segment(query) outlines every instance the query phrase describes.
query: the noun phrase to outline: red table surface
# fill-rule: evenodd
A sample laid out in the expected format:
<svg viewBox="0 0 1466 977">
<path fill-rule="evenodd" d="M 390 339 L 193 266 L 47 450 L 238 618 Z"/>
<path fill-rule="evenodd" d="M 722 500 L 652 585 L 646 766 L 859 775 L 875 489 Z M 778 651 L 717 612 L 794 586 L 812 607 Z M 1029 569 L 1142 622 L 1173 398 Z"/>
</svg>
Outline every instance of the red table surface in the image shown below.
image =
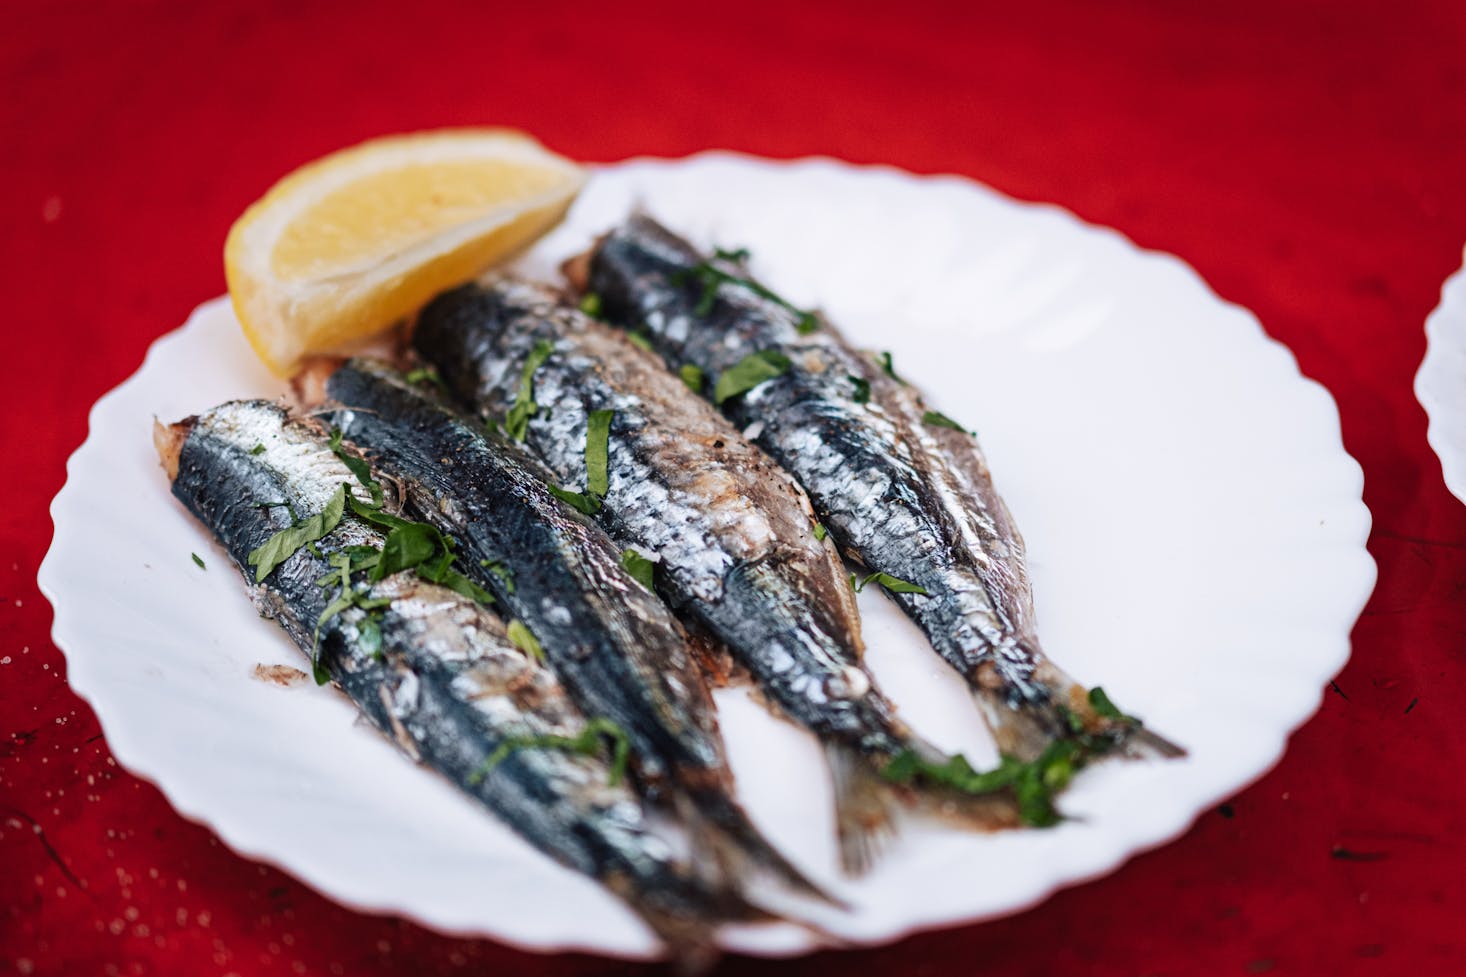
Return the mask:
<svg viewBox="0 0 1466 977">
<path fill-rule="evenodd" d="M 537 956 L 342 909 L 285 874 L 237 856 L 114 763 L 94 713 L 69 690 L 34 574 L 52 536 L 45 505 L 63 483 L 65 457 L 84 439 L 89 404 L 136 369 L 148 344 L 222 289 L 220 247 L 230 221 L 277 177 L 308 159 L 377 133 L 452 124 L 504 124 L 532 131 L 557 150 L 592 161 L 730 148 L 782 159 L 817 154 L 969 176 L 1023 200 L 1051 201 L 1192 263 L 1222 297 L 1248 307 L 1338 399 L 1346 447 L 1363 464 L 1380 584 L 1354 632 L 1354 657 L 1275 769 L 1170 844 L 1013 918 L 913 937 L 882 949 L 824 953 L 792 962 L 727 959 L 721 972 L 1004 975 L 1447 974 L 1466 972 L 1463 720 L 1466 619 L 1466 509 L 1446 492 L 1410 384 L 1425 347 L 1422 326 L 1466 241 L 1466 16 L 1460 1 L 1412 5 L 1103 3 L 750 3 L 734 5 L 648 4 L 165 4 L 8 9 L 0 35 L 0 269 L 7 301 L 3 433 L 7 495 L 0 517 L 0 971 L 28 974 L 584 974 L 642 969 L 590 956 Z"/>
</svg>

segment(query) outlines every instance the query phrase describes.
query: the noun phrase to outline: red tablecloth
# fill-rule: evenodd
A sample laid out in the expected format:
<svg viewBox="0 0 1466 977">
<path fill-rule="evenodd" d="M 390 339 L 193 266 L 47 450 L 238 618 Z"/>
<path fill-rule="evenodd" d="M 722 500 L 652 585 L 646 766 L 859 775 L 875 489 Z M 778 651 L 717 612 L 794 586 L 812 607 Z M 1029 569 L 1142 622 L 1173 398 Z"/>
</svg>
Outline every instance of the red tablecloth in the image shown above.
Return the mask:
<svg viewBox="0 0 1466 977">
<path fill-rule="evenodd" d="M 1363 463 L 1381 582 L 1354 634 L 1354 657 L 1276 769 L 1172 844 L 1015 918 L 907 939 L 888 948 L 775 963 L 731 959 L 723 972 L 1039 975 L 1446 974 L 1466 972 L 1463 708 L 1466 703 L 1466 509 L 1445 491 L 1410 384 L 1425 347 L 1421 327 L 1466 240 L 1466 11 L 1459 2 L 1356 5 L 1117 3 L 749 3 L 735 4 L 298 4 L 53 5 L 57 10 L 8 9 L 0 29 L 0 268 L 5 308 L 4 502 L 0 524 L 0 971 L 45 974 L 299 974 L 602 973 L 636 968 L 590 957 L 538 957 L 341 909 L 283 873 L 240 859 L 113 763 L 93 712 L 70 692 L 34 576 L 52 533 L 46 511 L 94 399 L 136 369 L 147 345 L 223 288 L 219 250 L 229 222 L 276 177 L 310 158 L 374 134 L 452 123 L 520 126 L 566 154 L 596 161 L 724 147 L 777 157 L 819 154 L 971 176 L 1022 199 L 1052 201 L 1191 262 L 1223 297 L 1247 306 L 1339 400 L 1346 446 Z"/>
</svg>

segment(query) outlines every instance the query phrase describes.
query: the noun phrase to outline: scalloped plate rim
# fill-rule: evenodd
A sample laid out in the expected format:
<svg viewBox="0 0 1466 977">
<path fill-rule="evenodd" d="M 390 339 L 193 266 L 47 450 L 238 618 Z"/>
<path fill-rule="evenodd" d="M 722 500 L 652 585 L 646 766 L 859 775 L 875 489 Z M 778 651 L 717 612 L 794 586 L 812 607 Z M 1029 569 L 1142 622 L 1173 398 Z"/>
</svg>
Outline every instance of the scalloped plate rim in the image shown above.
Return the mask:
<svg viewBox="0 0 1466 977">
<path fill-rule="evenodd" d="M 1326 388 L 1301 374 L 1290 350 L 1268 336 L 1252 312 L 1218 297 L 1196 271 L 1176 256 L 1140 248 L 1118 231 L 1086 223 L 1060 205 L 1019 201 L 956 174 L 916 175 L 888 165 L 855 165 L 828 157 L 809 157 L 796 160 L 767 160 L 741 153 L 710 151 L 679 160 L 643 157 L 594 168 L 603 171 L 733 165 L 790 173 L 828 171 L 861 178 L 880 178 L 914 187 L 940 185 L 989 197 L 1021 213 L 1040 213 L 1075 227 L 1090 237 L 1107 238 L 1128 250 L 1127 260 L 1136 258 L 1180 272 L 1212 302 L 1227 310 L 1233 321 L 1251 323 L 1250 343 L 1260 339 L 1267 355 L 1284 358 L 1292 375 L 1315 401 L 1326 402 L 1331 420 L 1328 446 L 1352 464 L 1348 501 L 1357 503 L 1354 542 L 1358 561 L 1352 598 L 1337 597 L 1338 609 L 1349 608 L 1341 632 L 1330 636 L 1334 654 L 1309 671 L 1320 678 L 1309 704 L 1255 748 L 1245 777 L 1214 786 L 1209 797 L 1188 799 L 1160 823 L 1147 822 L 1142 836 L 1123 830 L 1110 836 L 1116 843 L 1079 870 L 1050 870 L 1002 909 L 957 918 L 912 921 L 855 942 L 862 946 L 892 942 L 914 932 L 967 924 L 1019 912 L 1041 902 L 1058 889 L 1107 875 L 1136 854 L 1162 845 L 1181 835 L 1208 806 L 1262 777 L 1282 756 L 1288 735 L 1317 710 L 1326 681 L 1348 661 L 1350 629 L 1372 591 L 1376 570 L 1364 546 L 1369 526 L 1369 512 L 1358 499 L 1363 474 L 1342 447 L 1336 406 Z M 187 786 L 174 782 L 165 762 L 135 754 L 120 709 L 89 685 L 85 654 L 72 647 L 68 615 L 58 603 L 57 554 L 54 538 L 37 577 L 41 590 L 56 611 L 51 636 L 66 656 L 71 687 L 94 708 L 119 764 L 157 786 L 184 817 L 212 828 L 233 850 L 282 869 L 346 906 L 371 912 L 397 913 L 449 934 L 487 936 L 516 948 L 534 951 L 583 951 L 644 960 L 644 952 L 608 950 L 603 944 L 572 937 L 526 941 L 503 929 L 479 925 L 453 926 L 415 914 L 410 900 L 366 900 L 342 892 L 314 866 L 307 867 L 277 859 L 267 845 L 251 844 L 241 838 L 230 820 L 209 814 Z M 227 300 L 221 296 L 196 308 L 184 325 L 150 343 L 141 368 L 98 400 L 88 415 L 88 437 L 66 462 L 67 480 L 49 508 L 55 525 L 75 487 L 75 471 L 93 439 L 106 407 L 139 382 L 161 349 Z M 769 954 L 786 956 L 816 949 L 812 946 Z"/>
<path fill-rule="evenodd" d="M 1463 264 L 1443 282 L 1438 303 L 1427 318 L 1424 327 L 1427 339 L 1426 350 L 1414 379 L 1413 388 L 1417 400 L 1428 415 L 1427 441 L 1441 463 L 1443 481 L 1454 496 L 1466 503 L 1466 384 L 1456 383 L 1458 402 L 1453 408 L 1447 393 L 1452 387 L 1446 356 L 1451 351 L 1466 359 L 1466 248 L 1463 248 Z"/>
</svg>

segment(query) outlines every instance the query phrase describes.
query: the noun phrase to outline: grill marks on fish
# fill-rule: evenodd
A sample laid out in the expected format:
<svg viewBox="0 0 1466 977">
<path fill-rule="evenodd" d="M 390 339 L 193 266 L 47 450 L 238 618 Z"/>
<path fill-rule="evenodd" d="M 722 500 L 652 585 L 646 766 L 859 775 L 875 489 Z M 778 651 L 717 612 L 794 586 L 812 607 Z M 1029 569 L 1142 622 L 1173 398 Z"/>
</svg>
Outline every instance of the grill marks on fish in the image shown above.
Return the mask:
<svg viewBox="0 0 1466 977">
<path fill-rule="evenodd" d="M 704 371 L 709 385 L 747 356 L 768 351 L 787 357 L 791 367 L 721 406 L 734 425 L 758 431 L 754 440 L 802 484 L 831 535 L 851 558 L 927 591 L 891 595 L 950 664 L 966 678 L 1002 752 L 1028 761 L 1041 755 L 1050 743 L 1077 733 L 1140 751 L 1177 756 L 1179 749 L 1128 721 L 1097 714 L 1085 689 L 1045 658 L 1033 630 L 1032 600 L 1021 537 L 996 491 L 975 437 L 924 423 L 925 408 L 917 391 L 853 348 L 828 324 L 802 335 L 796 312 L 729 278 L 747 277 L 743 268 L 716 257 L 711 264 L 727 273 L 707 304 L 698 271 L 709 259 L 645 215 L 636 215 L 601 239 L 591 254 L 587 287 L 599 296 L 603 316 L 624 328 L 642 331 L 673 370 L 690 363 Z"/>
<path fill-rule="evenodd" d="M 382 364 L 354 359 L 331 375 L 326 389 L 337 406 L 328 413 L 336 425 L 405 488 L 410 509 L 457 538 L 468 571 L 535 635 L 556 672 L 584 710 L 617 723 L 630 736 L 636 769 L 647 788 L 665 793 L 699 828 L 696 833 L 736 877 L 760 876 L 800 894 L 829 899 L 765 841 L 736 801 L 711 697 L 685 634 L 664 605 L 632 578 L 620 563 L 620 551 L 599 527 L 551 495 L 545 483 L 553 476 L 513 444 L 464 420 Z M 480 566 L 484 561 L 507 568 L 514 585 Z M 535 400 L 550 393 L 536 384 Z"/>
<path fill-rule="evenodd" d="M 918 795 L 882 780 L 878 772 L 896 755 L 908 749 L 937 762 L 941 754 L 910 734 L 862 664 L 858 610 L 834 543 L 816 538 L 814 512 L 798 484 L 658 360 L 606 326 L 565 305 L 547 287 L 501 278 L 486 287 L 470 285 L 438 297 L 419 317 L 412 344 L 462 404 L 492 418 L 507 410 L 532 350 L 551 344 L 555 352 L 533 372 L 534 399 L 543 409 L 527 426 L 525 443 L 564 485 L 584 484 L 586 419 L 596 410 L 615 410 L 607 445 L 609 489 L 595 516 L 619 546 L 656 554 L 656 587 L 697 632 L 712 634 L 756 680 L 771 706 L 820 737 L 835 775 L 842 862 L 853 873 L 867 868 L 881 838 L 892 831 L 891 806 L 896 799 L 968 809 L 969 820 L 987 828 L 1012 824 L 1017 814 L 997 799 L 965 800 L 948 793 Z"/>
</svg>

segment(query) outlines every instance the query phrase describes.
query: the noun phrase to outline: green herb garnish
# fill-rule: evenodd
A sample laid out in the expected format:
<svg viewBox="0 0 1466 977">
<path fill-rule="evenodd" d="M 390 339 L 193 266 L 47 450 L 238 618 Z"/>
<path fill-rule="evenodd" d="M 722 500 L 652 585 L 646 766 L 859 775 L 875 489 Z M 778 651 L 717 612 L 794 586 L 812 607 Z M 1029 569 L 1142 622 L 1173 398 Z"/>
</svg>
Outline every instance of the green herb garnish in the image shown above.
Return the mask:
<svg viewBox="0 0 1466 977">
<path fill-rule="evenodd" d="M 445 384 L 437 370 L 431 366 L 426 366 L 412 369 L 404 375 L 404 380 L 410 384 L 416 384 L 424 382 L 428 382 L 440 388 L 445 388 Z"/>
<path fill-rule="evenodd" d="M 870 383 L 863 378 L 848 374 L 847 379 L 854 385 L 854 393 L 852 398 L 855 403 L 862 404 L 868 403 L 870 398 Z"/>
<path fill-rule="evenodd" d="M 887 375 L 904 385 L 906 381 L 897 375 L 893 367 L 892 354 L 888 351 L 884 351 L 876 355 L 877 361 Z"/>
<path fill-rule="evenodd" d="M 647 352 L 654 352 L 654 348 L 649 334 L 644 327 L 629 331 L 626 335 L 629 341 L 634 345 Z"/>
<path fill-rule="evenodd" d="M 1088 700 L 1095 713 L 1104 718 L 1140 725 L 1139 720 L 1122 712 L 1110 699 L 1102 687 L 1096 686 L 1089 691 Z"/>
<path fill-rule="evenodd" d="M 791 362 L 785 355 L 773 350 L 763 350 L 747 356 L 719 376 L 714 388 L 714 402 L 720 405 L 730 398 L 743 394 L 764 382 L 782 375 L 789 369 Z"/>
<path fill-rule="evenodd" d="M 514 645 L 539 662 L 545 662 L 545 657 L 542 647 L 537 639 L 527 626 L 520 619 L 511 619 L 507 626 L 507 636 Z"/>
<path fill-rule="evenodd" d="M 600 510 L 601 500 L 597 497 L 561 488 L 552 484 L 546 485 L 552 495 L 586 515 L 594 515 Z"/>
<path fill-rule="evenodd" d="M 247 563 L 256 569 L 255 582 L 261 582 L 278 566 L 287 560 L 303 547 L 325 537 L 338 525 L 345 512 L 347 489 L 344 482 L 333 495 L 323 510 L 306 520 L 274 534 L 269 540 L 248 554 Z"/>
<path fill-rule="evenodd" d="M 926 595 L 927 591 L 918 585 L 905 581 L 883 572 L 877 572 L 869 575 L 855 585 L 856 592 L 862 591 L 867 584 L 874 582 L 893 593 L 908 593 Z"/>
<path fill-rule="evenodd" d="M 540 409 L 533 399 L 533 375 L 553 352 L 553 345 L 549 340 L 541 339 L 536 344 L 527 358 L 523 368 L 516 396 L 507 413 L 504 422 L 504 428 L 507 435 L 514 440 L 522 442 L 526 434 L 528 422 Z"/>
<path fill-rule="evenodd" d="M 636 550 L 628 548 L 621 553 L 621 564 L 633 578 L 643 585 L 648 591 L 654 591 L 654 562 L 646 557 Z"/>
<path fill-rule="evenodd" d="M 250 449 L 249 454 L 252 456 L 257 456 L 263 453 L 267 449 L 263 443 L 258 443 Z"/>
<path fill-rule="evenodd" d="M 190 555 L 194 563 L 201 569 L 207 570 L 204 560 L 195 553 L 190 552 Z"/>
<path fill-rule="evenodd" d="M 372 476 L 369 464 L 362 459 L 349 453 L 342 446 L 342 431 L 333 427 L 330 432 L 328 446 L 332 452 L 352 473 L 362 485 L 368 489 L 374 506 L 381 507 L 383 500 L 383 491 L 380 485 Z"/>
<path fill-rule="evenodd" d="M 1053 803 L 1054 795 L 1066 787 L 1087 756 L 1086 748 L 1078 740 L 1054 740 L 1036 760 L 1027 763 L 1005 755 L 997 768 L 979 773 L 959 754 L 939 763 L 923 759 L 910 750 L 904 751 L 892 759 L 882 771 L 883 778 L 898 783 L 908 783 L 917 780 L 948 787 L 969 794 L 982 794 L 1004 789 L 1010 790 L 1018 804 L 1020 818 L 1028 825 L 1043 827 L 1051 826 L 1063 820 Z"/>
<path fill-rule="evenodd" d="M 506 592 L 512 595 L 515 591 L 515 587 L 512 572 L 505 566 L 499 562 L 487 559 L 481 559 L 478 564 L 499 579 Z"/>
<path fill-rule="evenodd" d="M 608 780 L 610 786 L 619 785 L 625 777 L 630 751 L 630 739 L 621 727 L 610 720 L 598 717 L 589 720 L 581 733 L 573 737 L 551 734 L 511 737 L 503 741 L 478 770 L 468 777 L 468 783 L 476 785 L 511 754 L 522 749 L 554 749 L 585 756 L 593 756 L 601 749 L 603 737 L 610 740 L 612 760 Z"/>
<path fill-rule="evenodd" d="M 695 364 L 688 363 L 680 367 L 679 374 L 685 385 L 695 393 L 701 393 L 704 380 L 704 371 Z"/>
<path fill-rule="evenodd" d="M 588 416 L 585 455 L 587 474 L 586 484 L 588 493 L 603 499 L 608 490 L 608 443 L 610 426 L 614 413 L 612 409 L 592 411 Z"/>
<path fill-rule="evenodd" d="M 580 311 L 590 317 L 597 318 L 600 316 L 602 309 L 602 302 L 600 296 L 594 292 L 587 292 L 582 298 L 578 304 Z"/>
<path fill-rule="evenodd" d="M 364 613 L 357 623 L 358 636 L 363 651 L 374 657 L 379 656 L 381 647 L 380 612 L 390 605 L 390 598 L 370 598 L 370 586 L 364 585 L 359 587 L 354 584 L 351 574 L 376 566 L 381 552 L 370 546 L 353 546 L 332 554 L 328 560 L 334 571 L 315 582 L 324 589 L 339 586 L 337 594 L 318 617 L 314 633 L 314 642 L 311 655 L 312 672 L 318 686 L 326 684 L 331 677 L 320 662 L 319 645 L 322 631 L 329 620 L 354 607 Z"/>
<path fill-rule="evenodd" d="M 384 542 L 379 558 L 373 567 L 370 579 L 374 582 L 406 569 L 417 568 L 441 553 L 451 558 L 451 550 L 445 538 L 435 527 L 422 523 L 406 523 L 390 529 Z"/>
<path fill-rule="evenodd" d="M 973 433 L 949 417 L 937 411 L 927 410 L 923 415 L 923 423 L 937 427 L 947 428 L 967 434 Z"/>
<path fill-rule="evenodd" d="M 595 410 L 588 415 L 585 454 L 587 491 L 582 493 L 552 485 L 547 486 L 552 494 L 586 515 L 593 515 L 598 512 L 608 489 L 608 452 L 609 432 L 614 410 Z"/>
<path fill-rule="evenodd" d="M 680 270 L 671 276 L 671 283 L 677 286 L 694 279 L 701 284 L 702 290 L 693 313 L 702 317 L 712 311 L 720 285 L 727 284 L 740 286 L 794 314 L 796 318 L 796 331 L 803 336 L 819 329 L 818 315 L 812 311 L 801 309 L 754 280 L 726 271 L 706 261 L 690 268 Z M 742 266 L 748 260 L 749 252 L 745 247 L 731 251 L 716 248 L 713 259 Z"/>
<path fill-rule="evenodd" d="M 814 525 L 813 535 L 817 541 L 823 542 L 827 535 L 827 531 L 822 523 L 816 522 Z"/>
</svg>

